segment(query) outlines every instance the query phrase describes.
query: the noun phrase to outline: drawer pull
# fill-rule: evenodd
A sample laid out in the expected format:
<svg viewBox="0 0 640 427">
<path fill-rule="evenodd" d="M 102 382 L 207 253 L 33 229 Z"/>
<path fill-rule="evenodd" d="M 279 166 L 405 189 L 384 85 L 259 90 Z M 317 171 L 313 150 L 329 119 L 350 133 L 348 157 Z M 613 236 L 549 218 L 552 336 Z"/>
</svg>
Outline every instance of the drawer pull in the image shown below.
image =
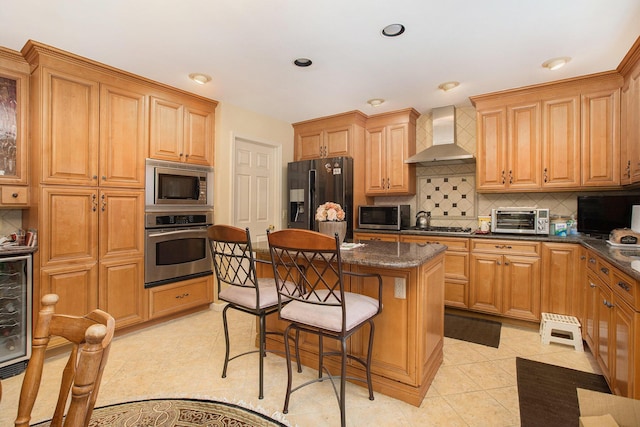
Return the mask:
<svg viewBox="0 0 640 427">
<path fill-rule="evenodd" d="M 15 198 L 19 197 L 18 196 L 18 193 L 12 193 L 12 197 Z"/>
<path fill-rule="evenodd" d="M 584 260 L 587 258 L 585 256 L 581 256 L 580 259 L 580 260 Z"/>
<path fill-rule="evenodd" d="M 189 293 L 184 293 L 181 295 L 176 296 L 176 299 L 181 299 L 189 296 Z"/>
<path fill-rule="evenodd" d="M 609 269 L 604 267 L 601 267 L 601 272 L 607 275 L 609 275 Z"/>
<path fill-rule="evenodd" d="M 609 308 L 613 308 L 614 306 L 614 305 L 605 299 L 604 298 L 603 303 L 604 305 Z"/>
<path fill-rule="evenodd" d="M 620 281 L 619 280 L 618 285 L 619 287 L 628 292 L 632 291 L 631 290 L 631 287 L 627 283 Z"/>
<path fill-rule="evenodd" d="M 589 286 L 592 288 L 596 288 L 598 286 L 592 282 L 589 282 Z"/>
<path fill-rule="evenodd" d="M 593 264 L 597 263 L 596 262 L 595 258 L 589 258 L 589 263 Z"/>
</svg>

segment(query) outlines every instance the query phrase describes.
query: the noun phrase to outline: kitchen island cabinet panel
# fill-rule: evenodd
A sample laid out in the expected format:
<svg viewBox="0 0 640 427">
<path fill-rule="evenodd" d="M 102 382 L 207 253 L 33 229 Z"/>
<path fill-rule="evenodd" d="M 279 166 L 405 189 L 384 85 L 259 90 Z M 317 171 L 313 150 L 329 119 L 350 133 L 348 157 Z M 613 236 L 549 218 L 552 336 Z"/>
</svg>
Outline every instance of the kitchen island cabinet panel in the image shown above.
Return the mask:
<svg viewBox="0 0 640 427">
<path fill-rule="evenodd" d="M 471 279 L 469 301 L 469 308 L 493 314 L 500 314 L 502 305 L 502 296 L 501 287 L 502 277 L 500 265 L 502 261 L 502 255 L 494 254 L 477 254 L 471 253 Z"/>
</svg>

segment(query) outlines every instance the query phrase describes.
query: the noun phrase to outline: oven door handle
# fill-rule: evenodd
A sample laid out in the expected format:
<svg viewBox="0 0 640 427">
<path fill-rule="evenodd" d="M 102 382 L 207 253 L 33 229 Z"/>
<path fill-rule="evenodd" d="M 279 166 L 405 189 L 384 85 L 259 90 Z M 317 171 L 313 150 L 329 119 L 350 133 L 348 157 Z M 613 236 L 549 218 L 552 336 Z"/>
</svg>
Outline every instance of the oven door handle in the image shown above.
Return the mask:
<svg viewBox="0 0 640 427">
<path fill-rule="evenodd" d="M 191 229 L 187 230 L 178 230 L 165 232 L 151 233 L 147 236 L 150 237 L 160 237 L 186 233 L 192 233 L 195 231 L 202 231 L 202 229 Z"/>
</svg>

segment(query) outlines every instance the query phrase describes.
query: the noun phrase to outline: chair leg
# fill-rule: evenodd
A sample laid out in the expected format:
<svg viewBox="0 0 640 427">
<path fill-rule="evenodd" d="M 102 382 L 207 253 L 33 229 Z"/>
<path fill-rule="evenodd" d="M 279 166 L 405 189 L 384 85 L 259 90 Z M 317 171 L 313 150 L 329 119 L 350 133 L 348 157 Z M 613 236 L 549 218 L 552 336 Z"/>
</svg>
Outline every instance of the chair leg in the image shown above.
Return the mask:
<svg viewBox="0 0 640 427">
<path fill-rule="evenodd" d="M 260 329 L 259 334 L 260 347 L 259 352 L 259 399 L 263 399 L 263 386 L 264 364 L 264 358 L 266 355 L 266 322 L 265 315 L 263 314 L 259 316 L 259 325 Z"/>
<path fill-rule="evenodd" d="M 346 427 L 346 404 L 345 400 L 346 394 L 346 376 L 347 356 L 346 339 L 342 338 L 341 340 L 341 367 L 340 390 L 340 405 L 341 427 Z"/>
<path fill-rule="evenodd" d="M 292 385 L 292 371 L 290 354 L 289 341 L 289 331 L 293 325 L 289 324 L 286 328 L 284 332 L 284 340 L 285 356 L 287 364 L 287 386 L 285 400 L 283 409 L 283 413 L 286 414 L 288 413 L 288 408 Z M 296 353 L 297 351 L 297 338 L 299 335 L 299 331 L 296 327 Z M 300 362 L 298 356 L 298 364 Z"/>
<path fill-rule="evenodd" d="M 369 320 L 370 331 L 368 349 L 366 363 L 366 368 L 367 382 L 369 393 L 369 400 L 374 400 L 374 396 L 373 392 L 371 374 L 371 361 L 373 344 L 374 332 L 374 322 L 371 320 Z"/>
<path fill-rule="evenodd" d="M 222 378 L 226 378 L 227 369 L 229 361 L 230 347 L 229 334 L 228 327 L 227 314 L 227 310 L 231 307 L 228 303 L 223 310 L 222 314 L 223 318 L 223 322 L 225 338 L 225 358 L 223 367 Z"/>
<path fill-rule="evenodd" d="M 302 368 L 301 364 L 299 348 L 299 337 L 300 333 L 299 329 L 296 329 L 295 344 L 295 348 L 297 364 L 297 369 L 298 373 L 302 373 Z"/>
<path fill-rule="evenodd" d="M 324 358 L 323 345 L 323 338 L 322 334 L 318 334 L 319 344 L 319 348 L 318 369 L 318 378 L 322 378 L 323 356 Z"/>
</svg>

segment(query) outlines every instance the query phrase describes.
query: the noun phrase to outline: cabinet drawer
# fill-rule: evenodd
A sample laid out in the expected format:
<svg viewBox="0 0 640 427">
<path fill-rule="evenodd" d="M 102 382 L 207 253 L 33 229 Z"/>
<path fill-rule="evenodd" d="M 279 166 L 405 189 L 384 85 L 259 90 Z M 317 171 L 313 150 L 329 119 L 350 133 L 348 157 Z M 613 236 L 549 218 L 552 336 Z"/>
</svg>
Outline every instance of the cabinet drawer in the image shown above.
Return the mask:
<svg viewBox="0 0 640 427">
<path fill-rule="evenodd" d="M 468 251 L 469 245 L 469 239 L 467 238 L 446 237 L 430 236 L 406 235 L 401 235 L 401 242 L 428 243 L 437 243 L 441 244 L 446 245 L 448 251 L 455 251 L 464 252 Z"/>
<path fill-rule="evenodd" d="M 0 204 L 4 206 L 28 205 L 29 202 L 28 197 L 28 187 L 16 186 L 2 186 L 0 193 Z"/>
<path fill-rule="evenodd" d="M 597 274 L 598 270 L 598 260 L 599 258 L 591 252 L 588 252 L 587 257 L 587 265 L 588 269 Z"/>
<path fill-rule="evenodd" d="M 612 275 L 614 268 L 610 264 L 599 257 L 595 258 L 597 259 L 596 268 L 597 268 L 596 273 L 600 278 L 603 282 L 609 286 L 611 286 L 612 282 Z"/>
<path fill-rule="evenodd" d="M 540 255 L 540 244 L 536 242 L 519 241 L 509 240 L 477 239 L 471 239 L 471 247 L 472 251 L 491 253 L 511 254 L 534 255 Z"/>
<path fill-rule="evenodd" d="M 625 274 L 614 268 L 611 273 L 612 279 L 611 284 L 613 291 L 627 301 L 635 310 L 639 310 L 639 304 L 636 303 L 637 287 L 637 282 Z"/>
<path fill-rule="evenodd" d="M 149 302 L 150 318 L 156 318 L 182 311 L 212 302 L 212 287 L 211 276 L 204 278 L 199 278 L 162 286 L 150 289 Z"/>
<path fill-rule="evenodd" d="M 399 242 L 399 234 L 373 233 L 354 233 L 354 241 L 357 242 L 367 241 L 368 240 L 378 241 Z"/>
</svg>

